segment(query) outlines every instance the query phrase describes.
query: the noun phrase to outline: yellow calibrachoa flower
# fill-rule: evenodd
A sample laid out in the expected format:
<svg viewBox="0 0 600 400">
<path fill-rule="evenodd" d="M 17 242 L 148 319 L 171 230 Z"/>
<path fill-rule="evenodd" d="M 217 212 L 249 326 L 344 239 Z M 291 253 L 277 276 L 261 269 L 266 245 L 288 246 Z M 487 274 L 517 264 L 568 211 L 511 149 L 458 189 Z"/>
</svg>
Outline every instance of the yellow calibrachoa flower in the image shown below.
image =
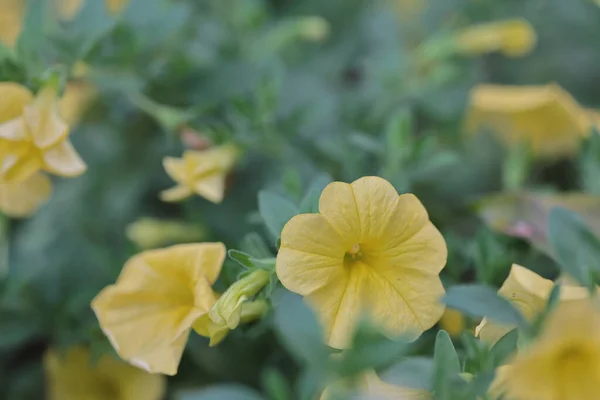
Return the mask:
<svg viewBox="0 0 600 400">
<path fill-rule="evenodd" d="M 193 323 L 208 312 L 218 298 L 211 287 L 218 277 L 226 254 L 225 247 L 221 242 L 178 245 L 162 249 L 146 251 L 131 258 L 125 265 L 116 283 L 107 287 L 93 300 L 92 305 L 101 327 L 121 358 L 150 372 L 175 375 Z"/>
<path fill-rule="evenodd" d="M 48 200 L 52 192 L 52 186 L 48 177 L 41 173 L 37 173 L 21 182 L 6 183 L 0 180 L 0 212 L 12 217 L 19 218 L 30 216 L 43 204 Z"/>
<path fill-rule="evenodd" d="M 51 86 L 47 86 L 40 91 L 35 98 L 28 89 L 15 83 L 5 82 L 0 84 L 0 96 L 2 100 L 0 106 L 0 139 L 4 144 L 0 150 L 0 177 L 6 181 L 20 182 L 28 178 L 41 169 L 54 174 L 67 177 L 72 177 L 80 175 L 85 172 L 86 166 L 74 149 L 69 140 L 69 127 L 59 114 L 58 109 L 58 100 L 56 90 Z"/>
<path fill-rule="evenodd" d="M 358 378 L 358 382 L 351 382 L 343 381 L 337 382 L 327 387 L 320 396 L 320 400 L 325 400 L 345 398 L 350 398 L 358 400 L 429 400 L 433 399 L 432 394 L 426 390 L 402 387 L 387 383 L 381 380 L 374 371 L 368 371 Z M 339 397 L 344 394 L 346 397 Z"/>
<path fill-rule="evenodd" d="M 183 153 L 183 158 L 165 157 L 163 164 L 168 175 L 177 182 L 177 186 L 162 192 L 160 197 L 164 201 L 173 202 L 180 201 L 196 194 L 214 203 L 220 203 L 224 198 L 226 178 L 234 166 L 239 154 L 239 149 L 230 143 L 203 151 L 195 151 L 189 150 Z"/>
<path fill-rule="evenodd" d="M 78 346 L 69 349 L 64 355 L 50 349 L 44 356 L 44 367 L 47 378 L 47 390 L 48 400 L 159 400 L 163 398 L 165 392 L 166 382 L 164 376 L 147 373 L 109 356 L 105 356 L 95 363 L 91 358 L 90 352 L 87 348 Z"/>
<path fill-rule="evenodd" d="M 327 342 L 331 347 L 344 348 L 348 345 L 356 323 L 364 311 L 390 335 L 413 333 L 418 336 L 437 322 L 443 313 L 444 307 L 438 300 L 445 292 L 438 275 L 446 263 L 447 249 L 443 237 L 429 220 L 426 210 L 413 194 L 399 195 L 390 183 L 380 177 L 364 177 L 350 184 L 335 181 L 325 188 L 320 198 L 318 214 L 303 214 L 293 217 L 283 228 L 280 248 L 276 262 L 276 272 L 283 285 L 291 291 L 302 295 L 318 314 L 325 328 Z"/>
<path fill-rule="evenodd" d="M 528 347 L 519 352 L 504 372 L 502 383 L 507 399 L 514 400 L 597 400 L 600 393 L 600 311 L 595 303 L 588 299 L 580 302 L 562 303 L 548 318 L 540 336 Z"/>
<path fill-rule="evenodd" d="M 175 220 L 167 220 L 151 218 L 142 218 L 130 224 L 126 228 L 126 237 L 142 249 L 148 249 L 155 248 L 174 243 L 183 243 L 196 242 L 205 239 L 207 233 L 204 227 Z"/>
<path fill-rule="evenodd" d="M 543 86 L 521 86 L 479 85 L 471 91 L 469 108 L 466 120 L 466 130 L 470 133 L 476 133 L 483 129 L 489 129 L 495 132 L 501 141 L 510 147 L 526 142 L 535 156 L 554 158 L 572 155 L 579 149 L 581 138 L 588 135 L 593 126 L 598 126 L 598 120 L 594 113 L 581 107 L 572 96 L 554 83 Z"/>
<path fill-rule="evenodd" d="M 23 14 L 26 7 L 24 0 L 0 0 L 0 42 L 1 42 L 9 46 L 14 46 L 21 29 Z"/>
<path fill-rule="evenodd" d="M 525 318 L 530 319 L 543 311 L 553 287 L 555 283 L 550 280 L 543 278 L 534 272 L 517 264 L 513 264 L 509 275 L 497 293 L 508 300 L 522 313 Z M 476 329 L 476 335 L 486 342 L 493 344 L 516 326 L 497 325 L 484 319 Z M 561 287 L 560 298 L 561 303 L 567 302 L 580 301 L 586 299 L 588 295 L 587 289 L 579 286 L 566 284 Z"/>
<path fill-rule="evenodd" d="M 456 40 L 459 51 L 464 54 L 473 56 L 498 51 L 509 57 L 517 57 L 526 55 L 534 48 L 537 39 L 535 31 L 531 25 L 525 19 L 512 19 L 503 21 L 479 24 L 467 28 L 457 35 Z"/>
</svg>

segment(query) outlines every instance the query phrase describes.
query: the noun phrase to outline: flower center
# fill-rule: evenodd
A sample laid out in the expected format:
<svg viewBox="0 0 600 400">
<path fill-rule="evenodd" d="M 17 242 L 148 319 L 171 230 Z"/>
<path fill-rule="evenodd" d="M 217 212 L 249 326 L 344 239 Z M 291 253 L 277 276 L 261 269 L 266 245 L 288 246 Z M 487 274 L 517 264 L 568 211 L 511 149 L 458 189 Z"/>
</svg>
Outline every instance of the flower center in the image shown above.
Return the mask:
<svg viewBox="0 0 600 400">
<path fill-rule="evenodd" d="M 362 257 L 363 254 L 362 254 L 360 246 L 357 242 L 351 246 L 351 247 L 345 254 L 345 264 L 348 265 L 348 264 L 358 260 Z"/>
</svg>

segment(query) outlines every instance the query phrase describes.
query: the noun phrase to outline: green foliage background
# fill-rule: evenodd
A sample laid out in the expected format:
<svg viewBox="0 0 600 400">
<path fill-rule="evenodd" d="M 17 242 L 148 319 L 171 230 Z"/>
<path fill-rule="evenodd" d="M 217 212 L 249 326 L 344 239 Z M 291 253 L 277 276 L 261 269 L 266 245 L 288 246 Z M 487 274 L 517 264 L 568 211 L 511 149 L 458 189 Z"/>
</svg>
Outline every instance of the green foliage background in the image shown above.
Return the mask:
<svg viewBox="0 0 600 400">
<path fill-rule="evenodd" d="M 132 0 L 119 17 L 108 16 L 101 2 L 89 1 L 74 21 L 57 24 L 44 1 L 32 1 L 17 57 L 3 49 L 0 79 L 18 81 L 36 89 L 45 70 L 84 61 L 92 68 L 89 77 L 100 94 L 71 138 L 88 166 L 88 173 L 74 180 L 57 179 L 53 198 L 34 217 L 24 220 L 3 219 L 3 251 L 9 258 L 0 281 L 0 398 L 10 400 L 42 399 L 44 384 L 41 357 L 48 346 L 64 348 L 77 343 L 90 343 L 96 355 L 111 351 L 90 309 L 90 300 L 117 276 L 125 260 L 139 250 L 125 236 L 125 227 L 141 217 L 173 218 L 195 224 L 206 231 L 206 240 L 218 240 L 259 257 L 276 255 L 275 240 L 257 209 L 260 189 L 283 196 L 297 206 L 330 179 L 348 182 L 365 175 L 380 175 L 391 181 L 400 192 L 414 192 L 424 203 L 449 245 L 449 261 L 442 275 L 446 286 L 475 281 L 498 287 L 515 261 L 552 278 L 558 274 L 557 263 L 523 241 L 491 232 L 476 216 L 472 204 L 486 195 L 502 191 L 502 171 L 507 161 L 504 152 L 488 137 L 466 140 L 461 127 L 469 90 L 477 83 L 528 84 L 559 83 L 588 107 L 600 107 L 600 23 L 600 6 L 585 0 L 431 0 L 419 16 L 404 18 L 395 1 L 351 0 Z M 213 383 L 236 382 L 266 393 L 272 399 L 306 398 L 316 383 L 315 372 L 324 367 L 319 355 L 307 361 L 297 355 L 319 346 L 297 332 L 288 316 L 279 315 L 276 311 L 259 323 L 234 331 L 223 344 L 209 349 L 206 340 L 193 334 L 177 376 L 169 380 L 169 396 Z M 232 176 L 224 203 L 217 206 L 197 197 L 180 204 L 165 204 L 156 197 L 171 184 L 160 163 L 165 155 L 179 156 L 183 149 L 176 127 L 183 122 L 217 143 L 233 140 L 248 150 Z M 475 58 L 447 56 L 428 69 L 418 69 L 419 45 L 475 23 L 524 16 L 538 32 L 538 47 L 527 57 L 510 60 L 497 53 Z M 395 343 L 383 348 L 379 337 L 367 327 L 358 340 L 362 351 L 344 365 L 346 376 L 370 366 L 396 366 L 395 377 L 424 366 L 395 364 L 400 354 L 431 357 L 436 341 L 434 362 L 455 364 L 453 342 L 430 331 L 408 349 Z M 583 180 L 578 159 L 534 166 L 525 184 L 532 189 L 596 192 L 593 176 Z M 498 361 L 482 361 L 482 347 L 469 336 L 455 343 L 462 361 L 456 371 L 487 371 Z M 327 37 L 312 41 L 306 17 L 321 17 L 330 27 Z M 218 286 L 225 289 L 241 270 L 229 260 Z M 296 303 L 286 309 L 306 324 L 313 316 Z M 598 148 L 587 144 L 586 163 L 598 163 Z M 258 237 L 267 245 L 269 254 L 256 254 Z M 188 393 L 179 399 L 208 399 L 207 395 Z"/>
</svg>

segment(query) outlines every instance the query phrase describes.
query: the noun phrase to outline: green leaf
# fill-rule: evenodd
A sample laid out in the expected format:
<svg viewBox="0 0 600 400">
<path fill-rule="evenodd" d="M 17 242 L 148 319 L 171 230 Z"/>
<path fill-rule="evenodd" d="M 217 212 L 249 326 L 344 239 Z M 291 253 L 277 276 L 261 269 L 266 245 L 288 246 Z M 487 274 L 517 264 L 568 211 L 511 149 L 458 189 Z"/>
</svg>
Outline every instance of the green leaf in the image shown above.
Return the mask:
<svg viewBox="0 0 600 400">
<path fill-rule="evenodd" d="M 258 204 L 260 214 L 269 232 L 275 239 L 279 238 L 284 225 L 294 216 L 298 213 L 298 208 L 289 200 L 279 195 L 270 192 L 260 191 L 258 195 Z"/>
<path fill-rule="evenodd" d="M 333 181 L 333 180 L 329 174 L 319 174 L 312 182 L 306 194 L 301 202 L 300 207 L 300 213 L 319 213 L 319 200 L 322 192 L 327 185 Z"/>
<path fill-rule="evenodd" d="M 582 218 L 577 214 L 564 208 L 556 207 L 550 213 L 548 224 L 548 240 L 554 257 L 564 273 L 575 279 L 582 285 L 591 289 L 594 287 L 594 274 L 600 272 L 600 241 L 590 230 Z"/>
<path fill-rule="evenodd" d="M 262 385 L 265 390 L 268 394 L 270 400 L 285 400 L 292 399 L 291 388 L 286 378 L 282 373 L 277 370 L 273 368 L 267 368 L 263 373 L 261 377 L 262 379 Z"/>
<path fill-rule="evenodd" d="M 451 339 L 446 331 L 440 330 L 437 334 L 434 351 L 434 371 L 433 386 L 436 400 L 451 399 L 450 385 L 452 380 L 458 377 L 461 372 L 461 367 L 459 359 Z"/>
<path fill-rule="evenodd" d="M 584 143 L 581 155 L 579 162 L 583 187 L 585 192 L 596 195 L 600 194 L 600 135 L 596 129 L 593 129 L 591 135 Z"/>
<path fill-rule="evenodd" d="M 272 257 L 273 254 L 269 247 L 258 233 L 254 232 L 250 232 L 244 236 L 240 245 L 241 250 L 255 257 L 260 258 L 265 258 Z"/>
<path fill-rule="evenodd" d="M 222 385 L 216 385 L 205 389 L 186 391 L 177 395 L 177 400 L 225 400 L 223 399 L 232 400 L 264 400 L 264 398 L 254 391 L 241 385 L 235 384 L 226 384 Z"/>
<path fill-rule="evenodd" d="M 301 297 L 293 294 L 285 290 L 282 290 L 276 293 L 274 305 L 275 309 L 274 322 L 276 333 L 282 343 L 295 359 L 300 362 L 309 364 L 314 368 L 319 368 L 324 366 L 327 361 L 328 353 L 327 349 L 323 342 L 324 335 L 320 325 L 315 315 L 304 303 Z"/>
<path fill-rule="evenodd" d="M 518 329 L 513 329 L 497 341 L 490 350 L 488 356 L 488 365 L 491 370 L 503 364 L 505 360 L 517 350 L 517 346 L 519 335 Z"/>
<path fill-rule="evenodd" d="M 457 285 L 449 288 L 442 301 L 449 307 L 457 309 L 470 316 L 476 318 L 486 317 L 491 320 L 500 324 L 513 325 L 521 327 L 527 327 L 527 322 L 518 310 L 507 300 L 497 294 L 495 290 L 488 286 L 475 284 L 471 285 Z"/>
<path fill-rule="evenodd" d="M 80 11 L 71 22 L 67 25 L 67 33 L 72 44 L 73 59 L 72 62 L 85 58 L 90 51 L 97 42 L 111 31 L 115 24 L 116 20 L 109 14 L 104 2 L 100 1 L 86 1 Z"/>
<path fill-rule="evenodd" d="M 408 357 L 379 373 L 380 379 L 391 384 L 410 388 L 421 389 L 432 391 L 433 387 L 433 380 L 435 367 L 432 359 L 423 357 Z"/>
<path fill-rule="evenodd" d="M 386 125 L 385 136 L 387 167 L 393 171 L 399 169 L 404 159 L 411 154 L 414 143 L 412 139 L 413 125 L 413 119 L 410 110 L 402 108 L 393 115 Z"/>
<path fill-rule="evenodd" d="M 29 0 L 27 11 L 24 21 L 22 31 L 17 41 L 16 47 L 18 56 L 22 60 L 28 71 L 30 71 L 30 76 L 38 76 L 46 67 L 42 64 L 43 58 L 42 53 L 47 47 L 47 36 L 52 26 L 52 11 L 50 8 L 51 2 L 43 0 Z"/>
<path fill-rule="evenodd" d="M 248 254 L 238 250 L 233 249 L 229 249 L 227 253 L 230 259 L 236 262 L 243 267 L 247 269 L 252 269 L 256 266 L 252 260 L 254 258 Z"/>
</svg>

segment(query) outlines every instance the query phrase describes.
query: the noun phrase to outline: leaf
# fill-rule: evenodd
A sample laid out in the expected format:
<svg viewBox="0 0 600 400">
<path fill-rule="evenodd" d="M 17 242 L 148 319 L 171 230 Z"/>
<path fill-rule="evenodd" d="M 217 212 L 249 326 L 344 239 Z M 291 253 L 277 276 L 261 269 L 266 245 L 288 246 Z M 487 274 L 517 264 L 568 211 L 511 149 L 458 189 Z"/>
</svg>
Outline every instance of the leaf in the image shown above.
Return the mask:
<svg viewBox="0 0 600 400">
<path fill-rule="evenodd" d="M 413 119 L 410 110 L 402 108 L 393 115 L 386 125 L 385 134 L 386 154 L 388 167 L 392 169 L 399 168 L 404 158 L 410 154 L 413 146 L 412 136 L 413 128 Z"/>
<path fill-rule="evenodd" d="M 410 357 L 404 359 L 383 371 L 379 373 L 380 380 L 394 385 L 417 389 L 422 389 L 430 391 L 433 389 L 434 363 L 430 358 L 420 357 Z"/>
<path fill-rule="evenodd" d="M 500 324 L 513 325 L 523 327 L 527 326 L 527 322 L 518 310 L 507 300 L 497 294 L 495 290 L 488 286 L 475 284 L 471 285 L 457 285 L 449 288 L 442 301 L 449 307 L 457 309 L 470 316 L 476 318 L 486 317 L 491 320 Z"/>
<path fill-rule="evenodd" d="M 279 371 L 273 368 L 267 368 L 263 373 L 261 377 L 262 379 L 262 385 L 269 396 L 269 400 L 285 400 L 292 399 L 291 389 L 289 384 L 284 375 Z"/>
<path fill-rule="evenodd" d="M 105 4 L 101 1 L 86 1 L 82 8 L 72 21 L 67 25 L 67 33 L 72 44 L 72 52 L 73 62 L 85 58 L 90 51 L 99 40 L 110 32 L 117 21 L 109 14 Z"/>
<path fill-rule="evenodd" d="M 519 335 L 518 329 L 513 329 L 497 341 L 490 350 L 488 356 L 489 369 L 493 369 L 503 364 L 507 358 L 511 355 L 517 350 L 517 346 Z"/>
<path fill-rule="evenodd" d="M 591 135 L 584 143 L 581 156 L 579 162 L 583 187 L 587 193 L 598 195 L 600 195 L 600 136 L 597 130 L 593 128 Z"/>
<path fill-rule="evenodd" d="M 27 12 L 24 21 L 22 31 L 18 39 L 16 47 L 19 57 L 30 72 L 30 75 L 35 76 L 39 75 L 45 68 L 42 64 L 42 51 L 46 49 L 47 40 L 46 37 L 51 29 L 52 23 L 51 19 L 52 13 L 50 8 L 51 2 L 43 0 L 30 0 L 28 3 Z"/>
<path fill-rule="evenodd" d="M 279 195 L 270 192 L 260 191 L 258 195 L 258 204 L 260 214 L 266 226 L 271 234 L 275 239 L 279 238 L 284 225 L 294 216 L 298 213 L 298 208 L 289 200 Z"/>
<path fill-rule="evenodd" d="M 451 339 L 446 331 L 440 330 L 437 334 L 434 351 L 434 368 L 433 387 L 436 399 L 451 399 L 450 384 L 461 372 L 461 367 L 459 359 Z"/>
<path fill-rule="evenodd" d="M 239 384 L 224 384 L 220 385 L 215 385 L 206 389 L 193 390 L 182 392 L 177 396 L 177 400 L 221 400 L 225 399 L 230 400 L 264 400 L 264 398 L 254 391 Z"/>
<path fill-rule="evenodd" d="M 295 359 L 300 362 L 309 364 L 314 368 L 322 367 L 327 360 L 328 352 L 326 347 L 323 342 L 324 335 L 320 325 L 316 317 L 310 309 L 304 303 L 301 297 L 284 290 L 282 290 L 276 294 L 274 322 L 276 334 L 282 343 Z"/>
<path fill-rule="evenodd" d="M 329 174 L 319 174 L 312 182 L 308 189 L 306 194 L 301 202 L 300 207 L 300 213 L 319 213 L 319 200 L 322 192 L 327 185 L 333 181 L 333 180 Z"/>
<path fill-rule="evenodd" d="M 590 289 L 594 287 L 594 273 L 600 272 L 600 241 L 590 230 L 582 218 L 577 214 L 564 208 L 556 207 L 550 213 L 548 224 L 548 240 L 554 257 L 564 273 L 570 276 L 576 280 L 582 285 Z"/>
<path fill-rule="evenodd" d="M 247 269 L 253 269 L 256 265 L 252 262 L 253 257 L 248 254 L 238 250 L 233 249 L 229 249 L 227 253 L 228 253 L 229 258 L 236 262 L 243 267 Z"/>
<path fill-rule="evenodd" d="M 250 232 L 244 236 L 240 245 L 241 250 L 258 258 L 266 258 L 274 256 L 268 246 L 263 239 L 258 233 L 254 232 Z"/>
</svg>

